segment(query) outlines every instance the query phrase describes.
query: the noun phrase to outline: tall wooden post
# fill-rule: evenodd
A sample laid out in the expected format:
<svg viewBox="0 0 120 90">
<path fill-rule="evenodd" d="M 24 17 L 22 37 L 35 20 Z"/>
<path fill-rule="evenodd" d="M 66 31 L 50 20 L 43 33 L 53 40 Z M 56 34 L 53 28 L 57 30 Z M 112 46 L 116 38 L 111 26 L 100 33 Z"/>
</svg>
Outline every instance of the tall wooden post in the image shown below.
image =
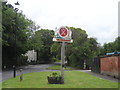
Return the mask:
<svg viewBox="0 0 120 90">
<path fill-rule="evenodd" d="M 61 51 L 61 70 L 62 82 L 64 85 L 64 72 L 65 60 L 65 42 L 62 42 Z"/>
</svg>

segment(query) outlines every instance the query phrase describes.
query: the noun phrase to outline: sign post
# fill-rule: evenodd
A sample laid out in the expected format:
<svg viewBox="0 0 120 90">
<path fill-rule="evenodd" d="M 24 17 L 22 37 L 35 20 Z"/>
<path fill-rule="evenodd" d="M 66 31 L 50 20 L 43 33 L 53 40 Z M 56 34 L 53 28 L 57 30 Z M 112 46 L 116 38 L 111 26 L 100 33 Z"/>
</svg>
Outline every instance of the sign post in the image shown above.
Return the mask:
<svg viewBox="0 0 120 90">
<path fill-rule="evenodd" d="M 61 70 L 62 82 L 64 85 L 64 74 L 65 60 L 65 43 L 72 43 L 73 41 L 71 38 L 71 36 L 72 32 L 65 27 L 60 27 L 60 28 L 55 30 L 55 35 L 53 39 L 53 41 L 59 42 L 63 42 L 61 44 Z"/>
<path fill-rule="evenodd" d="M 65 60 L 65 42 L 62 42 L 61 51 L 61 73 L 62 79 L 62 83 L 64 83 L 64 72 Z"/>
</svg>

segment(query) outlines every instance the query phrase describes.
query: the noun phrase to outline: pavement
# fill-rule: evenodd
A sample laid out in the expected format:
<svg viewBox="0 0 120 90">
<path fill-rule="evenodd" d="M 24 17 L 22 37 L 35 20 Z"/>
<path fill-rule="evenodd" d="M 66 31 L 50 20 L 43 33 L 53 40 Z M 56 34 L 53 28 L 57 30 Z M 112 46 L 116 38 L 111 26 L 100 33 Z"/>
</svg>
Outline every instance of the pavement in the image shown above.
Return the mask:
<svg viewBox="0 0 120 90">
<path fill-rule="evenodd" d="M 61 63 L 56 63 L 52 64 L 45 64 L 35 65 L 31 65 L 19 67 L 16 71 L 16 76 L 22 75 L 21 74 L 20 70 L 21 68 L 24 74 L 26 73 L 37 72 L 51 71 L 61 71 L 59 70 L 49 70 L 45 69 L 48 68 L 48 67 L 60 64 Z M 87 73 L 93 75 L 102 79 L 110 80 L 114 82 L 118 82 L 118 79 L 114 78 L 110 76 L 103 75 L 91 72 L 91 70 L 73 70 L 75 71 L 79 71 Z M 2 82 L 8 79 L 13 77 L 13 70 L 9 70 L 7 71 L 2 71 L 2 73 L 0 73 L 0 78 L 2 75 L 2 79 L 0 79 L 0 82 Z M 68 71 L 67 69 L 66 71 Z"/>
</svg>

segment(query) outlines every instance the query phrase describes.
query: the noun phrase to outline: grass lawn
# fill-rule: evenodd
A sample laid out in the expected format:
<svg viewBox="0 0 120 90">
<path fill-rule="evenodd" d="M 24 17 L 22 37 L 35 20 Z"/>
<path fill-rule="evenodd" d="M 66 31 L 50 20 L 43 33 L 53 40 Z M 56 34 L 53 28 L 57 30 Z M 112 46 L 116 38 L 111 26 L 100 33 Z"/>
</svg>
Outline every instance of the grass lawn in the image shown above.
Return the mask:
<svg viewBox="0 0 120 90">
<path fill-rule="evenodd" d="M 5 88 L 118 88 L 118 84 L 117 82 L 113 82 L 108 80 L 104 80 L 100 78 L 98 78 L 96 77 L 83 72 L 75 71 L 65 71 L 65 84 L 48 84 L 47 80 L 47 76 L 53 72 L 53 71 L 49 72 L 40 72 L 28 73 L 23 75 L 23 81 L 20 82 L 19 80 L 19 76 L 15 77 L 17 78 L 12 78 L 7 80 L 2 83 L 2 87 Z M 60 73 L 60 71 L 58 71 L 56 72 Z"/>
<path fill-rule="evenodd" d="M 2 83 L 0 81 L 0 90 L 2 89 Z"/>
<path fill-rule="evenodd" d="M 61 65 L 54 65 L 56 66 L 52 66 L 48 68 L 45 69 L 56 70 L 60 70 L 61 69 Z M 74 68 L 66 67 L 65 70 L 74 70 Z"/>
</svg>

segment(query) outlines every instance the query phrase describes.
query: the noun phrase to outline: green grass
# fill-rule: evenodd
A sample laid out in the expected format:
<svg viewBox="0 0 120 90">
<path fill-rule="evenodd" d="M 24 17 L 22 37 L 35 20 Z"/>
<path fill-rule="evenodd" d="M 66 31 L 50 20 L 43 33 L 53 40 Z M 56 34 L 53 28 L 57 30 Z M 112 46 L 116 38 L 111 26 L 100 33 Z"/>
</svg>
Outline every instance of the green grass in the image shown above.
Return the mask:
<svg viewBox="0 0 120 90">
<path fill-rule="evenodd" d="M 52 66 L 45 69 L 56 70 L 60 70 L 61 69 L 61 65 L 54 65 L 56 66 Z M 73 68 L 67 67 L 63 69 L 67 70 L 75 70 Z"/>
<path fill-rule="evenodd" d="M 7 80 L 2 83 L 3 86 L 1 87 L 6 88 L 118 88 L 118 83 L 107 80 L 102 80 L 104 79 L 98 78 L 96 77 L 83 72 L 75 71 L 65 71 L 65 84 L 48 84 L 47 79 L 47 75 L 51 74 L 52 72 L 52 71 L 50 72 L 40 72 L 28 73 L 23 75 L 23 81 L 20 82 L 19 80 L 19 76 L 15 77 L 17 78 L 12 78 Z M 58 71 L 57 71 L 57 72 L 61 73 Z"/>
<path fill-rule="evenodd" d="M 0 90 L 2 89 L 2 83 L 0 81 Z"/>
<path fill-rule="evenodd" d="M 57 58 L 55 62 L 60 62 L 62 61 L 58 59 Z"/>
</svg>

